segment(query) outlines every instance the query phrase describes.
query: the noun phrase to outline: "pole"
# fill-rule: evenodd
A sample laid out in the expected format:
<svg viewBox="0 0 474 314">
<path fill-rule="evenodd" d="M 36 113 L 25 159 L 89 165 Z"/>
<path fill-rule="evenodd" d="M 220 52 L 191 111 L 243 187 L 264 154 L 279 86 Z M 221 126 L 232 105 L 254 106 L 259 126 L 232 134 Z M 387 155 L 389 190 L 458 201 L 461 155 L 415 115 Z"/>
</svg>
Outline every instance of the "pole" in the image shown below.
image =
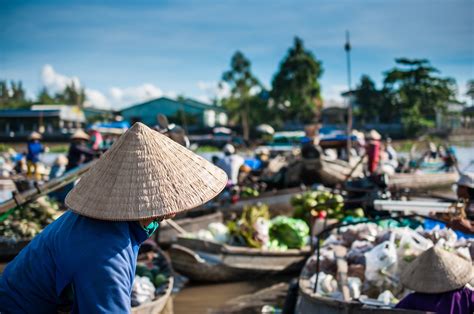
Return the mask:
<svg viewBox="0 0 474 314">
<path fill-rule="evenodd" d="M 352 109 L 351 96 L 352 92 L 351 87 L 351 67 L 350 52 L 351 48 L 349 35 L 349 31 L 346 31 L 346 42 L 344 48 L 346 52 L 347 64 L 347 68 L 348 90 L 348 96 L 347 101 L 348 107 L 347 112 L 348 116 L 347 121 L 347 156 L 349 162 L 350 160 L 350 153 L 352 146 L 351 136 L 352 130 Z"/>
</svg>

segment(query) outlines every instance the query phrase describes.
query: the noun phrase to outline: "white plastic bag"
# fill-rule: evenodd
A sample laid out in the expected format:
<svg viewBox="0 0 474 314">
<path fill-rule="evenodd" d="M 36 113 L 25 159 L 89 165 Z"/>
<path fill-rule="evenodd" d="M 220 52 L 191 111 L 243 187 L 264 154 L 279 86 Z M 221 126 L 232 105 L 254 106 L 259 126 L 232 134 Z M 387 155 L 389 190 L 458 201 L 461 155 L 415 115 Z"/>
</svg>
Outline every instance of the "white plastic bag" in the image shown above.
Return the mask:
<svg viewBox="0 0 474 314">
<path fill-rule="evenodd" d="M 337 282 L 334 277 L 330 274 L 327 274 L 323 272 L 320 272 L 319 275 L 318 279 L 318 283 L 316 292 L 322 295 L 326 295 L 331 294 L 336 292 L 338 287 Z M 313 288 L 316 280 L 316 274 L 314 274 L 310 279 L 310 286 Z"/>
<path fill-rule="evenodd" d="M 390 239 L 391 240 L 383 242 L 364 254 L 365 255 L 366 263 L 365 276 L 366 280 L 378 286 L 382 286 L 387 276 L 383 275 L 381 271 L 393 272 L 394 269 L 396 269 L 397 258 L 397 254 L 396 247 L 394 243 L 394 237 L 393 233 Z"/>
</svg>

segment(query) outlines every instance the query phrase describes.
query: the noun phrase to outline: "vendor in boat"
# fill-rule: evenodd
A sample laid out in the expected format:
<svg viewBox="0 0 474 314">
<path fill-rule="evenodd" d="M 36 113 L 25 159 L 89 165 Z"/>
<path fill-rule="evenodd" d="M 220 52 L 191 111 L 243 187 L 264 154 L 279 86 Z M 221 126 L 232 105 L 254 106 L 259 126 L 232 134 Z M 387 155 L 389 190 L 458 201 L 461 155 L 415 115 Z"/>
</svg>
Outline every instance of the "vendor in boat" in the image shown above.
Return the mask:
<svg viewBox="0 0 474 314">
<path fill-rule="evenodd" d="M 367 140 L 366 153 L 368 157 L 368 170 L 371 175 L 375 174 L 376 171 L 379 165 L 380 156 L 381 142 L 381 135 L 375 130 L 371 130 L 367 136 Z"/>
<path fill-rule="evenodd" d="M 305 127 L 305 136 L 301 142 L 301 154 L 303 159 L 316 159 L 320 157 L 322 153 L 321 149 L 319 145 L 320 140 L 319 135 L 320 124 L 313 124 Z"/>
<path fill-rule="evenodd" d="M 89 137 L 88 145 L 92 150 L 97 151 L 104 149 L 104 142 L 102 134 L 101 134 L 96 126 L 89 127 L 88 134 L 90 138 Z"/>
<path fill-rule="evenodd" d="M 396 307 L 402 309 L 414 310 L 439 313 L 440 314 L 470 314 L 474 313 L 474 291 L 470 288 L 466 286 L 473 278 L 473 267 L 471 261 L 454 253 L 449 252 L 437 246 L 434 246 L 423 253 L 412 262 L 402 271 L 400 279 L 403 286 L 416 292 L 410 294 L 400 301 Z"/>
<path fill-rule="evenodd" d="M 99 155 L 100 153 L 90 148 L 88 144 L 90 139 L 90 136 L 82 130 L 80 129 L 73 134 L 71 138 L 71 142 L 67 158 L 68 158 L 68 163 L 66 169 L 68 171 L 77 167 L 92 160 L 94 157 Z"/>
<path fill-rule="evenodd" d="M 470 220 L 474 220 L 474 173 L 462 173 L 457 183 L 457 194 L 458 198 L 464 200 L 466 203 L 466 212 L 467 216 Z"/>
<path fill-rule="evenodd" d="M 240 156 L 235 153 L 235 147 L 230 144 L 226 144 L 223 149 L 224 157 L 223 157 L 217 161 L 216 165 L 223 170 L 227 174 L 229 182 L 228 183 L 230 186 L 238 184 L 239 174 L 241 167 L 243 167 L 245 162 L 244 158 Z"/>
<path fill-rule="evenodd" d="M 26 159 L 27 163 L 27 176 L 36 180 L 41 180 L 41 175 L 38 169 L 39 158 L 41 153 L 45 152 L 45 148 L 40 141 L 42 137 L 40 133 L 36 132 L 32 132 L 28 138 Z"/>
<path fill-rule="evenodd" d="M 33 239 L 29 245 L 6 267 L 0 279 L 0 313 L 54 313 L 61 312 L 86 313 L 129 313 L 131 309 L 131 292 L 139 246 L 156 230 L 159 221 L 200 205 L 215 197 L 224 187 L 227 181 L 225 173 L 204 159 L 164 136 L 140 123 L 136 123 L 114 144 L 82 178 L 66 198 L 66 204 L 70 209 Z"/>
</svg>

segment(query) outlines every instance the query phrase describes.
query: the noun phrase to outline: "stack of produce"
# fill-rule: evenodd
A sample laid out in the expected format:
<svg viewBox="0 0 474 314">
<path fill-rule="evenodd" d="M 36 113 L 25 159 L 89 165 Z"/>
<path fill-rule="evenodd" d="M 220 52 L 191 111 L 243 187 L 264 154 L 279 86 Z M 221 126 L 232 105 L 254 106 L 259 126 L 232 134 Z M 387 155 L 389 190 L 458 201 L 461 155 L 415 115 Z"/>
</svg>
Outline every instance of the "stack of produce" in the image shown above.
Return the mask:
<svg viewBox="0 0 474 314">
<path fill-rule="evenodd" d="M 294 196 L 291 200 L 291 204 L 294 208 L 294 217 L 305 220 L 309 225 L 311 222 L 311 216 L 326 219 L 336 219 L 340 221 L 349 216 L 356 217 L 364 217 L 364 212 L 361 208 L 353 210 L 344 210 L 344 198 L 339 194 L 334 194 L 327 191 L 309 191 Z"/>
<path fill-rule="evenodd" d="M 207 229 L 201 230 L 192 236 L 203 240 L 239 246 L 245 246 L 255 248 L 283 250 L 290 249 L 298 249 L 307 245 L 309 237 L 309 228 L 305 222 L 299 219 L 282 216 L 278 216 L 272 219 L 270 217 L 267 205 L 259 204 L 245 208 L 240 218 L 234 221 L 228 221 L 227 225 L 220 223 L 211 223 Z"/>
<path fill-rule="evenodd" d="M 242 198 L 257 197 L 261 194 L 260 193 L 258 189 L 254 187 L 250 187 L 246 186 L 247 187 L 242 187 L 241 192 L 240 190 L 240 195 Z"/>
<path fill-rule="evenodd" d="M 452 229 L 442 229 L 436 228 L 428 231 L 419 226 L 416 230 L 405 227 L 393 227 L 385 228 L 372 222 L 341 228 L 339 233 L 331 235 L 322 242 L 320 252 L 320 271 L 318 279 L 317 293 L 338 299 L 342 298 L 336 280 L 337 267 L 335 254 L 334 250 L 335 246 L 344 246 L 347 250 L 346 258 L 348 265 L 348 283 L 352 298 L 361 300 L 365 298 L 376 299 L 386 304 L 395 303 L 407 293 L 399 283 L 399 276 L 403 269 L 420 254 L 434 245 L 442 247 L 465 257 L 471 260 L 473 252 L 471 251 L 474 240 L 460 239 Z M 315 254 L 307 261 L 301 277 L 309 279 L 310 285 L 314 286 L 316 276 L 315 271 L 317 258 Z"/>
<path fill-rule="evenodd" d="M 138 306 L 154 300 L 158 296 L 164 293 L 168 286 L 171 271 L 164 258 L 157 253 L 155 253 L 156 255 L 153 260 L 153 262 L 148 264 L 142 262 L 138 262 L 136 268 L 136 274 L 132 289 L 132 294 L 131 298 L 132 302 L 132 306 Z"/>
<path fill-rule="evenodd" d="M 59 210 L 58 203 L 45 197 L 34 202 L 17 209 L 12 212 L 4 221 L 0 222 L 0 241 L 7 241 L 9 242 L 14 241 L 27 240 L 31 239 L 62 214 Z"/>
</svg>

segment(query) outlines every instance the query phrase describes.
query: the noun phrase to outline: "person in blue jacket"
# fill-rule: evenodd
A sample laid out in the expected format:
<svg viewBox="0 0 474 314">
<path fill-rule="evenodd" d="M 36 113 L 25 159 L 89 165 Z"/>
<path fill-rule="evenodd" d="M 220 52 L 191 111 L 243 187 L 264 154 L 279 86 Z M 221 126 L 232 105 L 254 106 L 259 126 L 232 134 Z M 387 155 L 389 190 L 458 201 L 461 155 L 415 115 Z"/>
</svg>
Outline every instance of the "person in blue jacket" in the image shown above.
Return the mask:
<svg viewBox="0 0 474 314">
<path fill-rule="evenodd" d="M 159 221 L 173 216 L 177 213 L 201 205 L 216 196 L 225 186 L 228 178 L 223 171 L 166 137 L 140 123 L 136 123 L 110 148 L 82 178 L 66 198 L 66 204 L 70 209 L 41 232 L 6 268 L 0 279 L 0 313 L 55 313 L 62 311 L 77 313 L 129 313 L 131 309 L 131 291 L 135 275 L 136 261 L 140 244 L 152 235 L 158 226 Z"/>
<path fill-rule="evenodd" d="M 37 180 L 41 180 L 41 176 L 38 171 L 38 166 L 39 158 L 40 154 L 44 152 L 45 148 L 43 146 L 40 142 L 42 137 L 40 133 L 36 132 L 32 132 L 28 138 L 26 159 L 27 161 L 27 177 L 33 177 Z"/>
</svg>

